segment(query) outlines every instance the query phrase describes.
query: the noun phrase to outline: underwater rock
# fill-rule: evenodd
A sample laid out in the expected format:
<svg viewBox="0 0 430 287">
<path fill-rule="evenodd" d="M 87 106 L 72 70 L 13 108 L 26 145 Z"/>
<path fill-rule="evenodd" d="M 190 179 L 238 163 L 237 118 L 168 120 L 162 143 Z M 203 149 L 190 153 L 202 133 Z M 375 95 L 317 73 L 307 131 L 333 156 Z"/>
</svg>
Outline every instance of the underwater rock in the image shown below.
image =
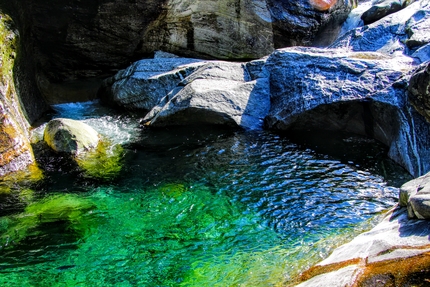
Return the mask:
<svg viewBox="0 0 430 287">
<path fill-rule="evenodd" d="M 267 78 L 253 80 L 244 63 L 210 62 L 200 68 L 182 81 L 180 85 L 165 97 L 144 119 L 150 126 L 157 127 L 173 125 L 197 125 L 204 124 L 221 125 L 251 129 L 262 129 L 263 118 L 267 115 L 270 104 L 269 85 Z"/>
<path fill-rule="evenodd" d="M 408 89 L 408 99 L 418 112 L 426 118 L 430 123 L 430 61 L 420 66 L 414 73 L 409 82 Z"/>
<path fill-rule="evenodd" d="M 301 278 L 303 282 L 296 287 L 331 286 L 335 287 L 352 286 L 361 286 L 365 287 L 382 286 L 412 286 L 417 282 L 424 283 L 430 272 L 430 221 L 408 219 L 406 208 L 396 208 L 388 213 L 383 221 L 371 230 L 361 234 L 348 243 L 336 248 L 328 258 L 303 273 Z"/>
<path fill-rule="evenodd" d="M 96 148 L 99 142 L 99 134 L 90 126 L 82 122 L 70 119 L 58 118 L 50 121 L 45 128 L 44 135 L 44 140 L 54 151 L 68 153 L 72 155 L 78 155 L 83 152 L 92 150 L 92 149 Z"/>
<path fill-rule="evenodd" d="M 340 37 L 329 47 L 334 48 L 341 48 L 353 51 L 376 51 L 388 54 L 403 53 L 409 55 L 415 52 L 416 49 L 430 42 L 430 34 L 429 30 L 430 24 L 430 3 L 426 0 L 418 0 L 398 12 L 391 14 L 374 23 L 351 30 Z"/>
</svg>

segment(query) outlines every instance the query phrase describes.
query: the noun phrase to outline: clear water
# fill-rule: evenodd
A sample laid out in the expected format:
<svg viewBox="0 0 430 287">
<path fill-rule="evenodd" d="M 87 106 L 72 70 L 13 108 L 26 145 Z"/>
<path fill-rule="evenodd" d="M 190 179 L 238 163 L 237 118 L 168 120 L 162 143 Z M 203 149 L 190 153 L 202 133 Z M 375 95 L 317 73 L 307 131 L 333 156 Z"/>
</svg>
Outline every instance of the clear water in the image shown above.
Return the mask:
<svg viewBox="0 0 430 287">
<path fill-rule="evenodd" d="M 38 156 L 47 179 L 30 189 L 16 188 L 16 193 L 5 197 L 1 202 L 0 236 L 0 285 L 5 286 L 281 286 L 291 281 L 300 272 L 328 255 L 333 248 L 373 225 L 376 216 L 397 202 L 398 190 L 395 186 L 407 180 L 408 176 L 385 157 L 386 149 L 373 141 L 353 136 L 325 135 L 321 137 L 300 135 L 293 138 L 269 132 L 232 131 L 215 128 L 180 128 L 154 131 L 140 127 L 137 116 L 114 115 L 94 103 L 57 106 L 55 117 L 67 117 L 84 120 L 113 142 L 125 146 L 121 172 L 112 176 L 93 178 L 87 176 L 73 163 L 41 149 Z M 35 138 L 40 137 L 43 126 L 35 130 Z"/>
</svg>

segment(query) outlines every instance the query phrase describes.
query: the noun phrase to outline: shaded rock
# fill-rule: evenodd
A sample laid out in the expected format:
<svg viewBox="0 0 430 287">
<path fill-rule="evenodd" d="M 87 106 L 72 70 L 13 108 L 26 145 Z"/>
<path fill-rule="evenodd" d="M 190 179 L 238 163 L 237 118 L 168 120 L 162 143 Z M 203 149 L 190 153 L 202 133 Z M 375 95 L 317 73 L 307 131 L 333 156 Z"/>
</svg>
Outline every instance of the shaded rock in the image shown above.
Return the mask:
<svg viewBox="0 0 430 287">
<path fill-rule="evenodd" d="M 317 129 L 350 132 L 369 136 L 389 145 L 389 156 L 403 166 L 413 175 L 421 175 L 429 170 L 430 166 L 425 159 L 429 157 L 427 138 L 430 134 L 429 125 L 408 105 L 406 92 L 408 80 L 413 67 L 411 58 L 402 56 L 394 57 L 372 52 L 348 52 L 344 50 L 307 48 L 291 48 L 275 51 L 267 60 L 265 67 L 269 75 L 271 94 L 271 108 L 265 123 L 268 128 L 282 130 L 302 130 Z"/>
<path fill-rule="evenodd" d="M 80 153 L 94 149 L 99 144 L 99 135 L 93 128 L 82 122 L 69 119 L 59 118 L 51 120 L 46 126 L 44 133 L 44 140 L 54 151 L 68 153 L 74 155 L 79 155 Z"/>
<path fill-rule="evenodd" d="M 135 62 L 125 70 L 121 70 L 114 76 L 104 81 L 103 86 L 98 93 L 102 101 L 132 110 L 142 110 L 146 112 L 150 110 L 167 94 L 185 78 L 205 63 L 197 59 L 179 58 L 162 58 L 158 57 L 155 59 L 147 59 Z"/>
<path fill-rule="evenodd" d="M 264 118 L 267 114 L 270 105 L 269 84 L 267 78 L 252 80 L 244 63 L 211 62 L 206 64 L 182 81 L 181 85 L 175 89 L 168 95 L 145 117 L 144 121 L 150 121 L 149 125 L 156 127 L 174 125 L 192 125 L 207 124 L 233 126 L 238 126 L 251 129 L 261 129 Z"/>
<path fill-rule="evenodd" d="M 321 286 L 317 282 L 324 282 L 325 286 L 379 286 L 375 284 L 386 286 L 406 286 L 418 282 L 424 282 L 430 273 L 430 221 L 409 220 L 405 208 L 397 208 L 387 214 L 383 221 L 370 231 L 359 235 L 350 242 L 335 249 L 329 257 L 302 274 L 302 280 L 306 281 L 296 286 L 302 287 L 309 286 Z"/>
<path fill-rule="evenodd" d="M 394 0 L 381 0 L 383 1 L 378 1 L 370 8 L 362 14 L 361 18 L 363 21 L 365 25 L 367 25 L 377 21 L 388 15 L 398 11 L 402 9 L 403 5 L 402 1 Z"/>
<path fill-rule="evenodd" d="M 400 53 L 404 53 L 409 55 L 415 52 L 419 47 L 429 43 L 428 33 L 430 17 L 430 3 L 425 0 L 418 0 L 408 6 L 400 11 L 389 15 L 374 23 L 351 30 L 337 39 L 330 47 L 335 48 L 343 48 L 355 51 L 376 51 L 388 54 Z"/>
<path fill-rule="evenodd" d="M 408 96 L 409 100 L 416 110 L 421 114 L 430 122 L 430 63 L 425 63 L 418 68 L 411 78 L 409 82 L 408 91 Z"/>
<path fill-rule="evenodd" d="M 50 104 L 94 99 L 103 78 L 113 74 L 138 59 L 152 57 L 154 51 L 161 50 L 187 57 L 230 59 L 255 59 L 268 54 L 278 47 L 312 44 L 317 34 L 322 33 L 328 28 L 332 30 L 341 24 L 351 9 L 351 1 L 321 0 L 253 0 L 239 1 L 233 0 L 211 1 L 207 0 L 191 1 L 187 0 L 175 1 L 132 0 L 127 2 L 117 0 L 95 1 L 71 1 L 62 0 L 54 2 L 43 0 L 35 1 L 29 0 L 17 1 L 1 0 L 0 5 L 1 10 L 8 14 L 15 20 L 22 39 L 22 52 L 26 54 L 25 65 L 29 72 L 19 81 L 25 83 L 28 91 L 41 89 L 44 98 Z"/>
</svg>

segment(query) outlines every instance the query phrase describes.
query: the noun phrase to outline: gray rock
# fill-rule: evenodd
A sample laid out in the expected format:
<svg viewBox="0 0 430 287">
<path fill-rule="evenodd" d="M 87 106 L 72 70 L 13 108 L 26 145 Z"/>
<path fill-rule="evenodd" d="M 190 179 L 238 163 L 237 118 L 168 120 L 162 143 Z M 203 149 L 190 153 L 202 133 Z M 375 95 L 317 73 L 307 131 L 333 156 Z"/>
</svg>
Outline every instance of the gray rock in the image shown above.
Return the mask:
<svg viewBox="0 0 430 287">
<path fill-rule="evenodd" d="M 92 150 L 97 147 L 99 140 L 99 134 L 90 126 L 82 122 L 69 119 L 60 118 L 51 120 L 46 126 L 44 133 L 44 140 L 54 151 L 68 153 L 72 155 L 78 155 L 84 152 Z"/>
<path fill-rule="evenodd" d="M 419 48 L 414 52 L 411 55 L 411 57 L 415 58 L 416 62 L 419 63 L 423 63 L 427 61 L 430 61 L 430 43 Z"/>
<path fill-rule="evenodd" d="M 430 62 L 421 65 L 415 72 L 411 78 L 409 82 L 408 91 L 408 96 L 409 100 L 416 110 L 421 114 L 430 122 Z"/>
<path fill-rule="evenodd" d="M 401 186 L 400 190 L 399 201 L 400 206 L 407 207 L 408 213 L 409 218 L 430 219 L 430 172 L 424 175 L 408 182 Z"/>
<path fill-rule="evenodd" d="M 394 0 L 381 0 L 383 1 L 378 1 L 370 8 L 362 14 L 361 18 L 363 21 L 365 25 L 367 25 L 377 21 L 388 15 L 398 11 L 402 9 L 404 4 L 400 2 L 402 1 Z"/>
<path fill-rule="evenodd" d="M 299 287 L 318 286 L 318 282 L 324 282 L 325 286 L 376 286 L 377 282 L 396 283 L 395 286 L 410 286 L 414 279 L 414 272 L 420 272 L 422 265 L 415 268 L 404 268 L 404 266 L 411 266 L 430 251 L 428 247 L 430 243 L 430 222 L 421 220 L 409 220 L 405 208 L 396 208 L 387 214 L 384 220 L 371 230 L 361 234 L 348 243 L 336 248 L 330 256 L 308 271 L 310 279 L 298 285 Z M 319 276 L 311 276 L 316 273 Z"/>
<path fill-rule="evenodd" d="M 206 63 L 197 59 L 179 58 L 162 58 L 158 57 L 155 59 L 146 59 L 138 61 L 134 63 L 126 69 L 120 71 L 114 76 L 104 81 L 102 89 L 99 92 L 99 97 L 105 102 L 119 106 L 131 110 L 141 110 L 147 112 L 151 110 L 154 106 L 184 79 L 198 68 Z"/>
<path fill-rule="evenodd" d="M 172 125 L 187 125 L 210 124 L 231 126 L 235 127 L 239 126 L 249 129 L 261 129 L 264 118 L 267 114 L 270 104 L 269 84 L 267 78 L 252 80 L 244 64 L 240 63 L 212 62 L 203 66 L 184 80 L 179 87 L 174 90 L 155 108 L 143 120 L 150 122 L 150 126 L 156 127 Z"/>
<path fill-rule="evenodd" d="M 407 85 L 413 66 L 413 60 L 405 56 L 392 57 L 385 54 L 370 52 L 350 52 L 338 49 L 294 48 L 276 50 L 268 59 L 264 68 L 269 75 L 271 94 L 271 108 L 265 123 L 268 128 L 283 130 L 294 129 L 299 130 L 318 129 L 351 132 L 375 138 L 390 147 L 389 155 L 412 174 L 418 176 L 430 170 L 430 166 L 426 158 L 429 158 L 429 143 L 425 140 L 430 134 L 429 124 L 407 102 Z"/>
<path fill-rule="evenodd" d="M 388 54 L 402 53 L 410 55 L 419 47 L 429 43 L 429 35 L 428 31 L 430 15 L 430 3 L 426 0 L 418 0 L 408 6 L 400 11 L 389 15 L 374 23 L 354 29 L 340 36 L 330 47 L 333 48 L 343 48 L 354 51 L 376 51 Z"/>
</svg>

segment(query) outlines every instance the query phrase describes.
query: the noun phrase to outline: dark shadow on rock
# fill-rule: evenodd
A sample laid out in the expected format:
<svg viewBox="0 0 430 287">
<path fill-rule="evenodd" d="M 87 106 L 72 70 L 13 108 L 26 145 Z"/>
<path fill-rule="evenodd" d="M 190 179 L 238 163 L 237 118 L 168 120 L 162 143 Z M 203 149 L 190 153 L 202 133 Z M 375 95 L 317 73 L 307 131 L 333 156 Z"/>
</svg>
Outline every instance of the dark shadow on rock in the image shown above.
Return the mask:
<svg viewBox="0 0 430 287">
<path fill-rule="evenodd" d="M 426 237 L 428 241 L 428 244 L 430 244 L 430 221 L 426 220 L 413 219 L 409 219 L 407 215 L 407 211 L 405 207 L 401 207 L 397 206 L 393 211 L 393 212 L 389 219 L 391 221 L 397 221 L 399 225 L 399 229 L 398 229 L 400 237 Z"/>
</svg>

